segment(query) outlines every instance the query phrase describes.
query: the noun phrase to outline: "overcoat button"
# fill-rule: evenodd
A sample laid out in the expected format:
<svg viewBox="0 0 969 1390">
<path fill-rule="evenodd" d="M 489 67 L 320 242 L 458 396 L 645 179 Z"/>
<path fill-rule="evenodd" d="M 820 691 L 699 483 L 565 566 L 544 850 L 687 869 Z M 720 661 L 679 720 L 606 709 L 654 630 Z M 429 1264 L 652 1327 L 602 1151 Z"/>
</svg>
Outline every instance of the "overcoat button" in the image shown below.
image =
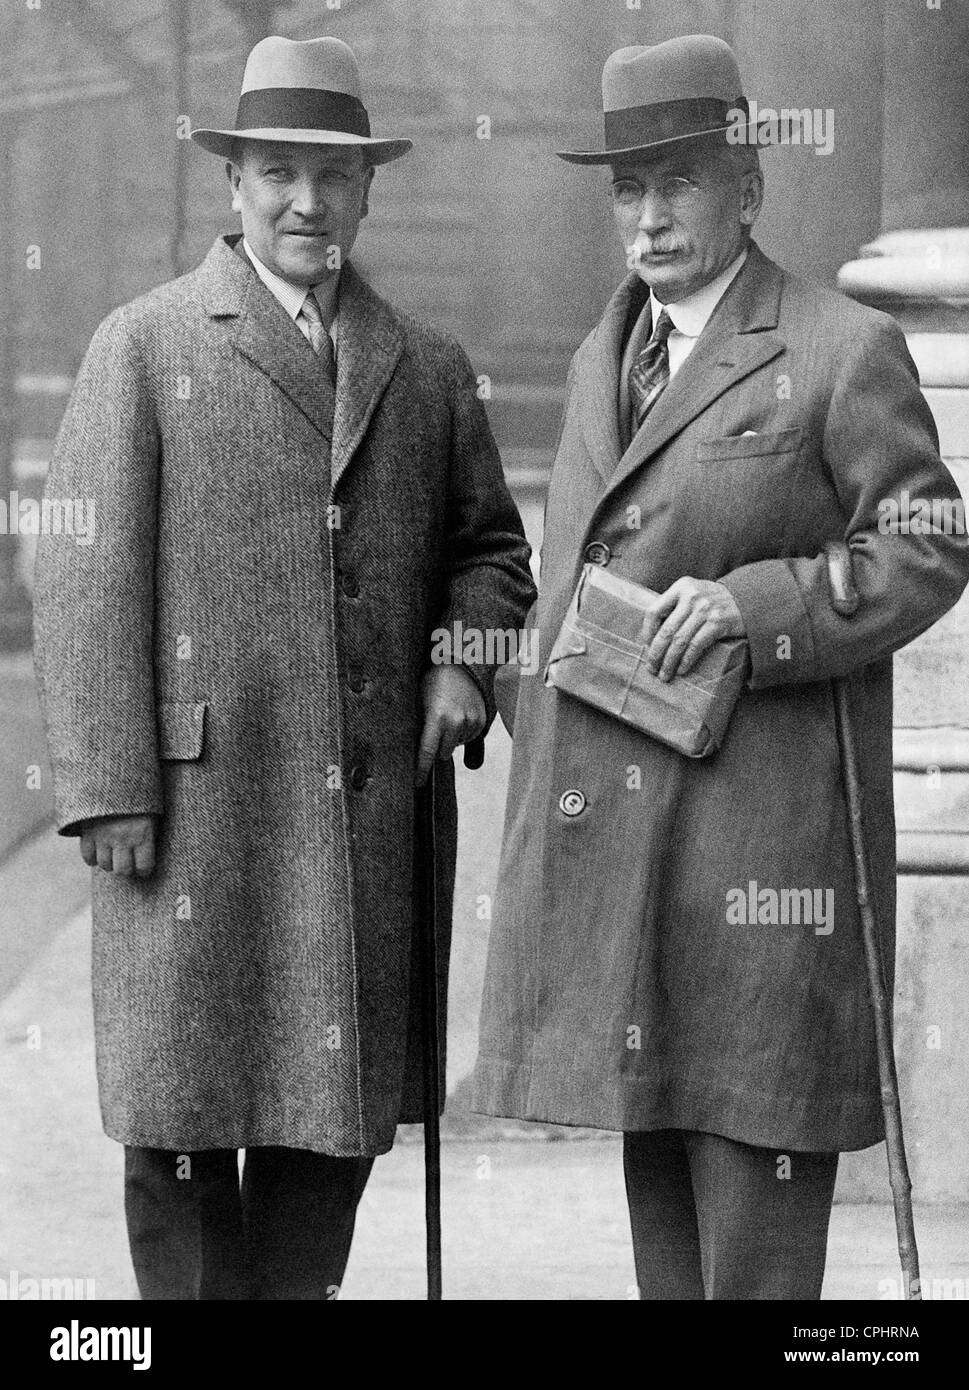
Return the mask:
<svg viewBox="0 0 969 1390">
<path fill-rule="evenodd" d="M 354 598 L 358 596 L 360 591 L 358 581 L 352 574 L 344 573 L 341 580 L 342 591 L 347 597 Z"/>
<path fill-rule="evenodd" d="M 575 817 L 583 813 L 587 803 L 585 795 L 579 790 L 572 789 L 563 793 L 559 802 L 560 809 L 566 816 Z"/>
<path fill-rule="evenodd" d="M 357 671 L 350 671 L 347 682 L 350 690 L 355 694 L 359 694 L 363 692 L 365 685 L 365 680 L 362 674 Z"/>
<path fill-rule="evenodd" d="M 610 547 L 602 541 L 593 541 L 585 547 L 584 556 L 589 563 L 602 566 L 608 565 L 611 555 Z"/>
<path fill-rule="evenodd" d="M 353 789 L 359 791 L 363 790 L 368 780 L 368 773 L 366 767 L 361 764 L 354 764 L 350 772 L 350 784 Z"/>
</svg>

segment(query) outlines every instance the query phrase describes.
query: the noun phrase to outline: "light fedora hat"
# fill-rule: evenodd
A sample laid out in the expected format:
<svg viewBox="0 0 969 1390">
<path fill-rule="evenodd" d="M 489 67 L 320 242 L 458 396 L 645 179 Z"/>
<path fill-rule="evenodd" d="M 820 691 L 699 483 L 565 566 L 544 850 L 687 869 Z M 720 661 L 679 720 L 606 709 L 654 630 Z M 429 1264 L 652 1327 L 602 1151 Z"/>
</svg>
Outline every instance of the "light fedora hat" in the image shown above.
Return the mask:
<svg viewBox="0 0 969 1390">
<path fill-rule="evenodd" d="M 591 151 L 559 151 L 559 157 L 571 163 L 589 165 L 610 163 L 616 158 L 661 148 L 680 141 L 707 138 L 725 140 L 728 128 L 740 131 L 753 143 L 772 143 L 778 134 L 776 128 L 766 130 L 767 139 L 754 138 L 765 130 L 763 126 L 750 135 L 749 108 L 743 94 L 738 62 L 729 44 L 711 35 L 688 35 L 654 45 L 624 47 L 608 56 L 602 74 L 605 149 Z"/>
<path fill-rule="evenodd" d="M 235 141 L 243 139 L 362 147 L 370 164 L 382 164 L 399 158 L 413 148 L 410 139 L 376 139 L 371 136 L 369 117 L 362 100 L 358 64 L 352 49 L 340 39 L 328 37 L 299 41 L 271 35 L 255 45 L 247 60 L 234 130 L 196 129 L 191 138 L 209 152 L 232 159 Z"/>
</svg>

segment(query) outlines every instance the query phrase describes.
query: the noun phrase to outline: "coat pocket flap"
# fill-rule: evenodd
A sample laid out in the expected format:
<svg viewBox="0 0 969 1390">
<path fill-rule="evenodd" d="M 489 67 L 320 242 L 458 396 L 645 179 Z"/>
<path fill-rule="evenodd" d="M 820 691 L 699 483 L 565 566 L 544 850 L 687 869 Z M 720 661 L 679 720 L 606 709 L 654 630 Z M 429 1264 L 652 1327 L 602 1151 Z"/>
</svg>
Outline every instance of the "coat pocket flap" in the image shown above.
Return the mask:
<svg viewBox="0 0 969 1390">
<path fill-rule="evenodd" d="M 804 432 L 799 426 L 788 430 L 729 436 L 700 440 L 697 445 L 697 460 L 704 461 L 740 459 L 768 455 L 777 455 L 797 450 Z"/>
<path fill-rule="evenodd" d="M 200 759 L 203 751 L 206 703 L 178 702 L 159 702 L 158 707 L 159 756 L 162 760 L 177 761 L 194 761 Z"/>
</svg>

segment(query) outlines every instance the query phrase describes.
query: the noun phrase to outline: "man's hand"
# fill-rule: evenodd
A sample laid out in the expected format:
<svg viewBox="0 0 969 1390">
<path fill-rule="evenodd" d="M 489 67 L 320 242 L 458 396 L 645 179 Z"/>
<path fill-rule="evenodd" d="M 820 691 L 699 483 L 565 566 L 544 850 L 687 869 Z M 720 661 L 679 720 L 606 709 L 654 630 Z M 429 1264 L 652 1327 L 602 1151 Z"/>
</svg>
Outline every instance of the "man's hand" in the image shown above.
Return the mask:
<svg viewBox="0 0 969 1390">
<path fill-rule="evenodd" d="M 721 638 L 745 636 L 746 630 L 740 611 L 730 591 L 720 583 L 684 576 L 671 585 L 661 597 L 657 613 L 660 624 L 651 641 L 647 658 L 649 670 L 663 681 L 669 681 L 676 675 L 687 675 L 705 651 Z"/>
<path fill-rule="evenodd" d="M 85 822 L 80 836 L 80 852 L 86 864 L 127 877 L 148 878 L 154 870 L 156 829 L 154 817 L 147 815 L 96 818 Z"/>
<path fill-rule="evenodd" d="M 424 722 L 419 749 L 415 783 L 420 788 L 426 781 L 435 759 L 448 761 L 458 746 L 473 739 L 483 730 L 486 720 L 486 711 L 483 698 L 473 678 L 459 666 L 443 665 L 434 667 L 424 675 L 422 686 Z"/>
</svg>

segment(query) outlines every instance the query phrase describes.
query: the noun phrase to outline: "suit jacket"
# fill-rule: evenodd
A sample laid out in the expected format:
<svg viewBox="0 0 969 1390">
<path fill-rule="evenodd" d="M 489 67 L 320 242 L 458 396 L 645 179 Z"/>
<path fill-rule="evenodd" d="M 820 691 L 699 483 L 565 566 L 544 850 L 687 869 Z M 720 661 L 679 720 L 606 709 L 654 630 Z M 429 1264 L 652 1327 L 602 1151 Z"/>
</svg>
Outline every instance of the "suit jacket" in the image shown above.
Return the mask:
<svg viewBox="0 0 969 1390">
<path fill-rule="evenodd" d="M 969 552 L 963 535 L 884 533 L 878 503 L 894 496 L 957 499 L 902 333 L 891 318 L 784 273 L 754 246 L 687 359 L 625 451 L 620 448 L 616 409 L 622 336 L 637 282 L 627 278 L 574 358 L 547 506 L 537 624 L 547 657 L 591 541 L 618 574 L 662 592 L 683 574 L 722 582 L 734 595 L 746 625 L 752 671 L 720 752 L 694 762 L 526 675 L 520 677 L 507 817 L 484 997 L 474 1107 L 501 1115 L 622 1130 L 674 1127 L 711 1131 L 753 1144 L 812 1150 L 863 1148 L 882 1137 L 877 1063 L 833 713 L 831 677 L 849 677 L 865 786 L 865 822 L 888 975 L 894 960 L 894 826 L 892 792 L 892 653 L 927 628 L 956 601 L 969 576 Z M 835 537 L 851 544 L 862 605 L 854 618 L 838 617 L 829 601 L 823 545 Z"/>
<path fill-rule="evenodd" d="M 42 537 L 36 566 L 37 662 L 54 769 L 58 823 L 64 835 L 92 816 L 151 813 L 161 816 L 159 869 L 146 883 L 94 874 L 94 996 L 100 1091 L 106 1130 L 125 1143 L 178 1149 L 280 1145 L 348 1155 L 389 1149 L 398 1119 L 419 1117 L 419 1038 L 414 1023 L 411 953 L 414 762 L 421 715 L 419 683 L 430 662 L 432 628 L 460 621 L 468 628 L 517 627 L 532 597 L 527 548 L 466 358 L 456 343 L 394 311 L 347 265 L 342 272 L 339 365 L 335 391 L 301 333 L 229 240 L 218 240 L 199 269 L 112 313 L 93 338 L 59 435 L 48 481 L 49 496 L 89 496 L 96 502 L 95 544 L 83 548 Z M 446 963 L 455 847 L 454 777 L 444 774 L 438 811 L 441 953 Z M 492 711 L 492 667 L 471 667 Z"/>
</svg>

